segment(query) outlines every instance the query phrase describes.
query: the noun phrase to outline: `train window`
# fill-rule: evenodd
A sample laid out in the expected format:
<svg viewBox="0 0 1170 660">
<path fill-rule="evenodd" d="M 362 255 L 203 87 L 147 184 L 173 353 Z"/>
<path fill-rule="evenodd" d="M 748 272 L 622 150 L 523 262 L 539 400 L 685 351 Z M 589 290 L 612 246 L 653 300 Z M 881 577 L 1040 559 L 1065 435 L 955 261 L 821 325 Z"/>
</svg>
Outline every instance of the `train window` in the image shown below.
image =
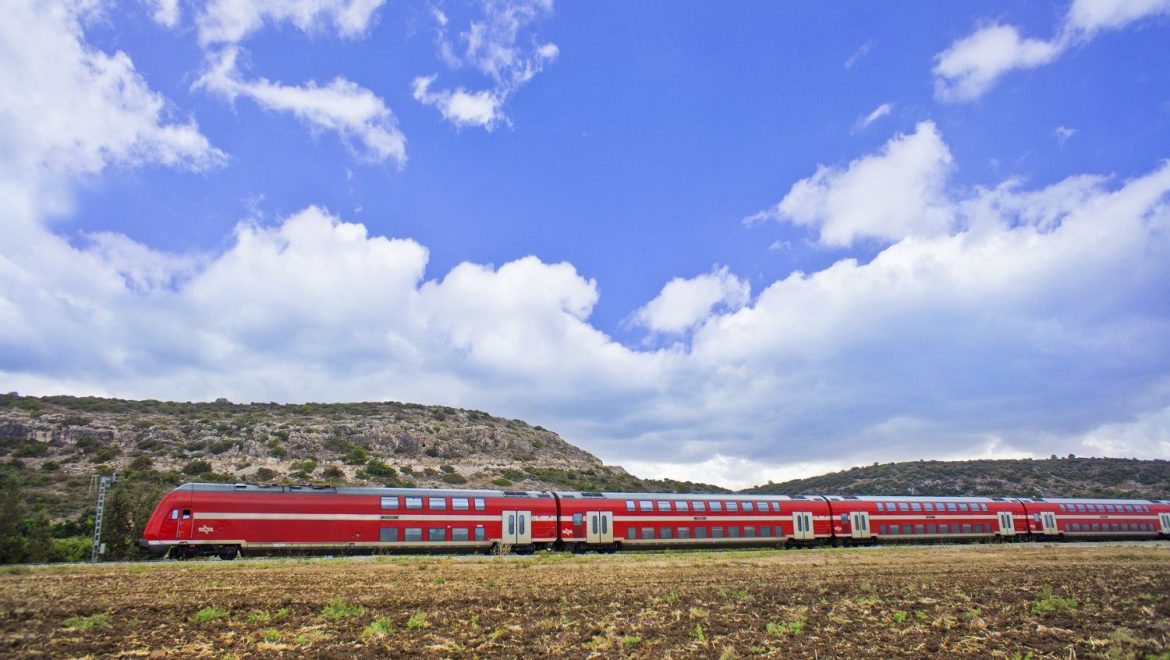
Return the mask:
<svg viewBox="0 0 1170 660">
<path fill-rule="evenodd" d="M 986 512 L 990 511 L 989 510 L 988 504 L 984 503 L 981 503 L 981 507 L 982 511 Z"/>
<path fill-rule="evenodd" d="M 770 538 L 773 536 L 772 527 L 770 526 L 761 526 L 759 531 L 760 537 L 765 538 Z"/>
<path fill-rule="evenodd" d="M 428 507 L 432 510 L 445 510 L 447 506 L 446 498 L 440 497 L 432 497 L 428 499 Z"/>
<path fill-rule="evenodd" d="M 759 512 L 768 512 L 769 508 L 768 502 L 762 501 L 756 503 L 756 510 Z"/>
<path fill-rule="evenodd" d="M 737 526 L 732 526 L 728 528 L 728 537 L 733 538 L 739 538 L 741 535 L 741 529 Z"/>
<path fill-rule="evenodd" d="M 574 513 L 572 516 L 572 524 L 575 526 L 579 526 L 583 524 L 583 513 Z"/>
<path fill-rule="evenodd" d="M 653 512 L 653 502 L 650 500 L 639 500 L 639 507 L 640 511 L 647 512 Z"/>
<path fill-rule="evenodd" d="M 398 530 L 395 528 L 385 527 L 380 529 L 380 542 L 398 542 Z"/>
<path fill-rule="evenodd" d="M 446 528 L 430 528 L 428 531 L 428 542 L 442 542 L 446 541 Z"/>
<path fill-rule="evenodd" d="M 659 537 L 662 539 L 672 539 L 674 536 L 673 532 L 673 528 L 668 527 L 664 527 L 659 529 Z"/>
<path fill-rule="evenodd" d="M 399 505 L 398 497 L 381 497 L 380 499 L 381 509 L 398 509 Z"/>
<path fill-rule="evenodd" d="M 684 527 L 680 527 L 678 530 L 678 539 L 691 539 L 691 532 L 690 528 Z"/>
<path fill-rule="evenodd" d="M 1111 504 L 1107 505 L 1109 511 L 1112 512 L 1117 512 L 1117 509 L 1115 505 Z"/>
<path fill-rule="evenodd" d="M 876 503 L 876 508 L 878 512 L 884 512 L 884 505 L 881 501 Z"/>
<path fill-rule="evenodd" d="M 453 542 L 467 542 L 469 539 L 469 530 L 465 528 L 454 528 L 451 533 Z"/>
<path fill-rule="evenodd" d="M 883 524 L 879 527 L 882 535 L 887 535 L 889 534 L 888 525 Z"/>
<path fill-rule="evenodd" d="M 934 507 L 932 502 L 924 502 L 923 505 L 924 510 L 928 512 L 932 512 L 934 511 Z"/>
<path fill-rule="evenodd" d="M 404 540 L 407 542 L 422 542 L 422 528 L 406 528 L 404 531 Z"/>
<path fill-rule="evenodd" d="M 729 512 L 738 512 L 739 508 L 738 503 L 734 501 L 727 501 L 726 504 L 726 510 Z"/>
<path fill-rule="evenodd" d="M 745 526 L 744 529 L 744 536 L 747 538 L 756 538 L 757 536 L 756 532 L 756 528 L 752 526 Z"/>
<path fill-rule="evenodd" d="M 642 527 L 641 530 L 641 538 L 644 540 L 651 540 L 655 538 L 654 533 L 654 527 Z"/>
<path fill-rule="evenodd" d="M 710 504 L 710 510 L 713 512 L 722 512 L 723 508 L 722 503 L 718 501 L 712 501 L 708 504 Z"/>
<path fill-rule="evenodd" d="M 473 502 L 475 510 L 483 510 L 486 508 L 485 503 L 485 498 L 474 498 Z"/>
<path fill-rule="evenodd" d="M 422 497 L 405 497 L 405 509 L 422 509 Z"/>
<path fill-rule="evenodd" d="M 920 524 L 915 526 L 915 534 L 920 535 L 926 534 L 925 533 L 925 526 Z"/>
<path fill-rule="evenodd" d="M 635 540 L 637 537 L 637 528 L 631 526 L 627 528 L 627 539 L 631 540 Z"/>
<path fill-rule="evenodd" d="M 695 539 L 704 539 L 708 538 L 708 529 L 705 527 L 696 527 L 695 530 Z"/>
<path fill-rule="evenodd" d="M 1123 505 L 1125 513 L 1126 512 L 1133 512 L 1133 506 L 1131 505 Z"/>
<path fill-rule="evenodd" d="M 969 534 L 972 532 L 972 528 L 970 524 L 963 524 L 962 528 L 964 534 Z"/>
<path fill-rule="evenodd" d="M 689 503 L 686 501 L 676 501 L 675 506 L 676 510 L 680 512 L 685 512 L 689 511 Z"/>
<path fill-rule="evenodd" d="M 477 526 L 474 531 L 474 541 L 486 541 L 486 532 L 484 526 Z"/>
<path fill-rule="evenodd" d="M 937 524 L 927 524 L 927 534 L 932 535 L 937 534 Z"/>
<path fill-rule="evenodd" d="M 753 503 L 749 501 L 742 502 L 742 508 L 744 512 L 754 512 L 754 507 Z"/>
<path fill-rule="evenodd" d="M 192 518 L 191 510 L 185 509 L 182 512 L 181 516 L 183 520 L 188 520 Z"/>
<path fill-rule="evenodd" d="M 694 501 L 693 504 L 693 511 L 697 513 L 706 511 L 706 506 L 705 502 L 699 501 Z"/>
<path fill-rule="evenodd" d="M 1103 531 L 1101 523 L 1094 523 L 1093 525 L 1094 531 L 1098 532 Z"/>
<path fill-rule="evenodd" d="M 172 509 L 170 516 L 171 519 L 174 520 L 178 519 L 179 511 L 177 508 L 176 509 Z"/>
<path fill-rule="evenodd" d="M 671 507 L 670 502 L 664 500 L 657 502 L 657 510 L 661 512 L 668 512 L 672 510 Z"/>
<path fill-rule="evenodd" d="M 465 498 L 460 498 L 452 498 L 451 503 L 453 510 L 468 510 L 470 507 L 469 499 Z"/>
<path fill-rule="evenodd" d="M 601 530 L 602 534 L 609 534 L 609 518 L 602 516 L 601 519 Z"/>
<path fill-rule="evenodd" d="M 939 534 L 950 534 L 949 524 L 945 523 L 939 523 Z"/>
<path fill-rule="evenodd" d="M 956 503 L 952 502 L 948 502 L 947 505 L 947 510 L 951 512 L 954 512 L 958 510 Z"/>
<path fill-rule="evenodd" d="M 781 512 L 781 503 L 777 501 L 773 501 L 775 502 L 772 502 L 772 508 L 773 512 L 777 512 L 777 513 Z"/>
<path fill-rule="evenodd" d="M 598 518 L 601 516 L 591 516 L 591 526 L 592 528 L 591 533 L 595 535 L 599 534 L 598 525 Z"/>
<path fill-rule="evenodd" d="M 711 527 L 711 534 L 712 538 L 717 539 L 724 538 L 724 529 L 721 527 Z"/>
<path fill-rule="evenodd" d="M 1087 506 L 1083 504 L 1077 504 L 1076 507 L 1078 512 L 1087 512 L 1088 510 Z"/>
<path fill-rule="evenodd" d="M 635 511 L 635 502 L 632 500 L 626 500 L 626 509 L 629 513 Z"/>
<path fill-rule="evenodd" d="M 959 510 L 964 512 L 969 510 L 968 504 L 964 503 L 959 503 L 958 506 Z"/>
<path fill-rule="evenodd" d="M 903 502 L 899 503 L 899 510 L 904 512 L 909 511 L 909 507 L 907 503 L 906 502 Z"/>
<path fill-rule="evenodd" d="M 847 513 L 844 513 L 840 514 L 840 519 L 842 523 L 848 523 L 849 521 L 849 514 Z"/>
<path fill-rule="evenodd" d="M 912 503 L 911 504 L 912 510 L 917 512 L 921 512 L 922 508 L 920 504 L 916 502 Z"/>
</svg>

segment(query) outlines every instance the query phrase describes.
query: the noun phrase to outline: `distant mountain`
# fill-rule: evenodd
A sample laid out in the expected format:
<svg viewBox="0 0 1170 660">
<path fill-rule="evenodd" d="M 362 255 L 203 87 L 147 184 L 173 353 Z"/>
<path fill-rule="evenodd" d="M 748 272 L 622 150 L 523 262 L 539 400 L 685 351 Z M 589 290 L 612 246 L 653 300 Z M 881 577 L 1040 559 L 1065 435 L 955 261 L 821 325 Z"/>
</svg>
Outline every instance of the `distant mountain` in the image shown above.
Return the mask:
<svg viewBox="0 0 1170 660">
<path fill-rule="evenodd" d="M 57 519 L 83 514 L 93 505 L 87 488 L 92 474 L 117 472 L 140 490 L 161 490 L 186 481 L 484 488 L 512 490 L 554 489 L 666 492 L 674 491 L 727 492 L 715 486 L 685 482 L 640 479 L 568 443 L 552 431 L 519 420 L 498 418 L 480 411 L 392 402 L 301 405 L 161 402 L 61 396 L 30 397 L 14 394 L 0 395 L 0 468 L 6 481 L 14 478 L 34 507 L 42 505 Z"/>
<path fill-rule="evenodd" d="M 763 485 L 743 491 L 754 493 L 800 494 L 1027 496 L 1032 497 L 1083 497 L 1157 499 L 1170 497 L 1170 461 L 1111 458 L 1077 458 L 1071 457 L 1042 460 L 1023 459 L 1015 460 L 925 461 L 879 464 L 803 479 Z"/>
</svg>

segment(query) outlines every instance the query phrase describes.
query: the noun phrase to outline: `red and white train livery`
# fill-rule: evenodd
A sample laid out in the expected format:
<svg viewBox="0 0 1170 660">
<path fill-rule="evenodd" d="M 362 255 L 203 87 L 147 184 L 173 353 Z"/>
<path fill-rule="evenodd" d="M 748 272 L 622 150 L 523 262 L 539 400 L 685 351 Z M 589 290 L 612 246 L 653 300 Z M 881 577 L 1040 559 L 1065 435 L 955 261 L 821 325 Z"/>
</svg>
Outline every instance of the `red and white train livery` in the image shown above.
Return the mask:
<svg viewBox="0 0 1170 660">
<path fill-rule="evenodd" d="M 486 551 L 507 546 L 528 550 L 545 548 L 606 551 L 624 548 L 758 546 L 807 546 L 909 541 L 1033 540 L 1170 537 L 1170 500 L 1052 499 L 990 497 L 808 496 L 460 490 L 210 484 L 184 484 L 164 496 L 148 522 L 139 545 L 155 556 L 217 555 L 230 560 L 242 550 L 266 552 L 284 550 L 329 552 L 387 550 L 411 551 L 450 550 Z"/>
</svg>

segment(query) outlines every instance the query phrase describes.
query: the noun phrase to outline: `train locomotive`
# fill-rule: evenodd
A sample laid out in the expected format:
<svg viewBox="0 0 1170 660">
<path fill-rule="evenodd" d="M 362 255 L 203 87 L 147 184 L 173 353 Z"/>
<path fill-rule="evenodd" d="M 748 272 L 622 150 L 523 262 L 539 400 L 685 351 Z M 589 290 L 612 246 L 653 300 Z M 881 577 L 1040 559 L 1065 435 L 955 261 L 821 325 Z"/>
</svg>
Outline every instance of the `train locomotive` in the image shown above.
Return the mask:
<svg viewBox="0 0 1170 660">
<path fill-rule="evenodd" d="M 258 554 L 283 552 L 332 553 L 352 552 L 511 551 L 524 552 L 545 549 L 584 551 L 679 547 L 803 547 L 908 542 L 1123 539 L 1170 538 L 1170 500 L 1139 500 L 985 497 L 822 496 L 473 490 L 189 483 L 175 488 L 158 503 L 138 544 L 153 557 L 217 556 L 228 561 L 245 551 Z"/>
</svg>

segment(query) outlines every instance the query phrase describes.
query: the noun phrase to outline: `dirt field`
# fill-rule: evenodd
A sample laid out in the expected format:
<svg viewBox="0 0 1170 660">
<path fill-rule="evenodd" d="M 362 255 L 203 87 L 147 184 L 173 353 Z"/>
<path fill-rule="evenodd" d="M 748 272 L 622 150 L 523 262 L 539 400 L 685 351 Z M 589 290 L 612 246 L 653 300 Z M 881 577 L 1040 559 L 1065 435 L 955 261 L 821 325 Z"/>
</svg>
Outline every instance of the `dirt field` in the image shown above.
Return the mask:
<svg viewBox="0 0 1170 660">
<path fill-rule="evenodd" d="M 788 551 L 688 552 L 602 556 L 558 554 L 532 557 L 424 557 L 127 564 L 99 566 L 10 567 L 0 570 L 0 656 L 166 655 L 214 657 L 264 655 L 347 657 L 358 655 L 458 657 L 567 656 L 782 657 L 921 656 L 1170 658 L 1170 543 L 1078 546 L 1038 545 L 960 546 Z"/>
</svg>

